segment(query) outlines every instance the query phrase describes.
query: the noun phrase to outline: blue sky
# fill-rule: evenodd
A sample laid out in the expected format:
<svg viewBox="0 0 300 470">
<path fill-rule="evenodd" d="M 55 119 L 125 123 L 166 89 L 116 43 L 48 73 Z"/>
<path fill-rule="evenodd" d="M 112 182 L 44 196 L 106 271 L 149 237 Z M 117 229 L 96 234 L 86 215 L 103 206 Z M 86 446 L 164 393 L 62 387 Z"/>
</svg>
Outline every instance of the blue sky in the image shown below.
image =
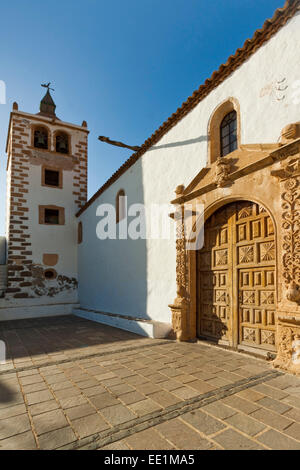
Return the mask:
<svg viewBox="0 0 300 470">
<path fill-rule="evenodd" d="M 284 0 L 75 0 L 53 0 L 49 3 L 38 0 L 1 1 L 1 20 L 0 33 L 1 55 L 0 79 L 7 84 L 7 105 L 0 104 L 0 234 L 4 234 L 5 208 L 5 171 L 6 165 L 5 144 L 10 110 L 14 101 L 18 102 L 20 110 L 32 113 L 38 112 L 39 104 L 45 90 L 40 87 L 41 83 L 51 81 L 55 90 L 53 96 L 57 106 L 56 113 L 62 120 L 78 124 L 86 119 L 90 130 L 89 145 L 89 197 L 93 194 L 131 154 L 130 150 L 115 148 L 96 140 L 99 134 L 134 145 L 142 144 L 181 104 L 196 89 L 239 47 L 273 14 L 276 8 L 283 6 Z"/>
</svg>

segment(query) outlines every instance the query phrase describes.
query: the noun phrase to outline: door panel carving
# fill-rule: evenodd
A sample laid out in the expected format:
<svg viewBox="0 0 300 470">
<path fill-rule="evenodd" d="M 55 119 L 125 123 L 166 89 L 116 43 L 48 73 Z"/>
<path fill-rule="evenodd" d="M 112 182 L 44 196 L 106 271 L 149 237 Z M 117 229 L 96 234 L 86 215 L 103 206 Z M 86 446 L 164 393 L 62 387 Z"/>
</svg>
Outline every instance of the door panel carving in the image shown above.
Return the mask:
<svg viewBox="0 0 300 470">
<path fill-rule="evenodd" d="M 198 335 L 213 339 L 234 346 L 241 344 L 273 351 L 275 350 L 275 261 L 276 255 L 273 223 L 266 210 L 257 204 L 246 201 L 232 203 L 220 209 L 209 218 L 205 225 L 205 245 L 197 254 L 197 298 L 198 320 Z"/>
</svg>

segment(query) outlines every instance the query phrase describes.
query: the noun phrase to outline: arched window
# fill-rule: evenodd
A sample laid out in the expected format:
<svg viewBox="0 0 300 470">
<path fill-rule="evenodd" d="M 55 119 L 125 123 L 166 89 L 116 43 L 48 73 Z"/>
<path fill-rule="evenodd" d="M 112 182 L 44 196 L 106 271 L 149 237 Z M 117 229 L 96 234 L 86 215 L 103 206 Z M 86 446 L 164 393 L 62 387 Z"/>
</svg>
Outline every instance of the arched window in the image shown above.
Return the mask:
<svg viewBox="0 0 300 470">
<path fill-rule="evenodd" d="M 44 149 L 48 149 L 48 132 L 46 128 L 42 127 L 39 127 L 34 130 L 34 147 L 37 148 Z"/>
<path fill-rule="evenodd" d="M 230 153 L 237 149 L 238 145 L 237 138 L 237 114 L 235 110 L 227 114 L 224 118 L 221 123 L 220 130 L 221 156 L 225 156 Z"/>
<path fill-rule="evenodd" d="M 69 152 L 69 138 L 67 134 L 62 132 L 61 132 L 56 135 L 56 152 L 66 154 L 70 153 Z"/>
<path fill-rule="evenodd" d="M 126 217 L 126 197 L 125 192 L 124 190 L 120 190 L 117 195 L 116 198 L 116 223 L 118 223 Z"/>
<path fill-rule="evenodd" d="M 241 143 L 241 125 L 240 108 L 238 100 L 234 97 L 230 97 L 216 107 L 211 116 L 208 125 L 208 164 L 212 164 L 220 158 L 239 148 Z"/>
</svg>

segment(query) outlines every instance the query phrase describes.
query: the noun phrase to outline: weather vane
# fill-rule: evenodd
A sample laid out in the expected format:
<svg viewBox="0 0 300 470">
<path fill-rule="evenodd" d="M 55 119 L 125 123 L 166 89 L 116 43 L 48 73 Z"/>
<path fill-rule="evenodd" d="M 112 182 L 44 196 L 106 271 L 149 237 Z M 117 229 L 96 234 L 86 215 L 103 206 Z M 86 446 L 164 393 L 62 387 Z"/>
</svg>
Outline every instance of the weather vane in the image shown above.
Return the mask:
<svg viewBox="0 0 300 470">
<path fill-rule="evenodd" d="M 41 84 L 41 86 L 48 89 L 49 90 L 56 91 L 52 88 L 50 88 L 50 86 L 51 82 L 47 83 L 49 84 Z"/>
</svg>

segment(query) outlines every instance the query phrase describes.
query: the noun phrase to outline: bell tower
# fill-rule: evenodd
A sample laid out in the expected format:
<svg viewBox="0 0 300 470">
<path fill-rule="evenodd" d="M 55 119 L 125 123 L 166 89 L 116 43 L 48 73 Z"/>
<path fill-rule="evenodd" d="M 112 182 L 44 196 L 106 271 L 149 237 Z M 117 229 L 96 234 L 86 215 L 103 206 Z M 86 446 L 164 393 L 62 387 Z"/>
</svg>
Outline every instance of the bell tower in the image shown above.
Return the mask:
<svg viewBox="0 0 300 470">
<path fill-rule="evenodd" d="M 40 110 L 36 115 L 21 111 L 15 102 L 10 117 L 7 141 L 7 222 L 6 227 L 7 249 L 7 287 L 2 304 L 18 307 L 28 306 L 26 316 L 34 316 L 43 314 L 67 313 L 77 301 L 77 224 L 75 214 L 87 200 L 87 163 L 88 131 L 85 120 L 81 125 L 64 122 L 55 115 L 56 106 L 50 92 L 50 83 L 44 86 L 47 90 L 40 103 Z M 41 309 L 38 305 L 46 306 Z"/>
</svg>

